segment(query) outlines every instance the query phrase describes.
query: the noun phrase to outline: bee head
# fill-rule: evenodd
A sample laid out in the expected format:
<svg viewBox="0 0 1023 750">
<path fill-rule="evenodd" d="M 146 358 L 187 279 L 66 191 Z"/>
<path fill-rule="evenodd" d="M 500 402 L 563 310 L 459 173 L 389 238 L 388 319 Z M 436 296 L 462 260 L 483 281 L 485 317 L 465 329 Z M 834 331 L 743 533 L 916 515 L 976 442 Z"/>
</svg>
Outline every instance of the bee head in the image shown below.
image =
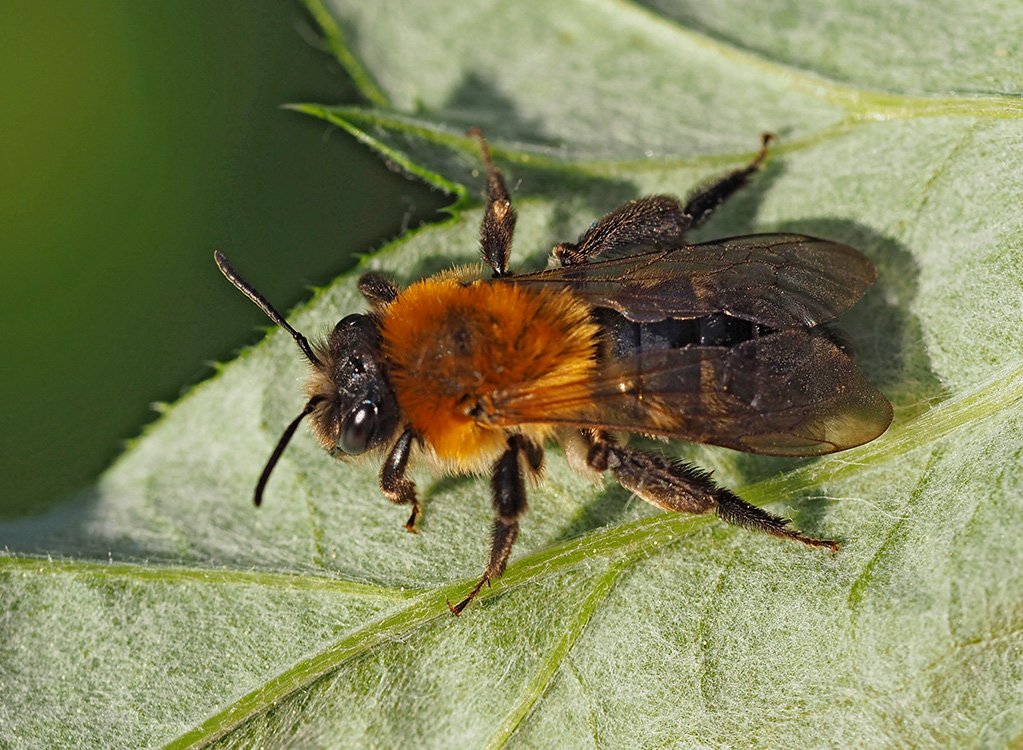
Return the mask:
<svg viewBox="0 0 1023 750">
<path fill-rule="evenodd" d="M 399 423 L 399 412 L 393 393 L 385 377 L 380 350 L 378 324 L 371 315 L 352 314 L 339 321 L 325 342 L 316 348 L 320 364 L 315 363 L 307 386 L 310 402 L 318 401 L 311 414 L 314 431 L 324 448 L 334 456 L 357 455 L 377 447 L 393 435 Z"/>
<path fill-rule="evenodd" d="M 250 284 L 242 278 L 219 250 L 214 252 L 215 263 L 226 278 L 265 313 L 270 319 L 290 333 L 312 367 L 307 389 L 309 399 L 301 412 L 284 430 L 257 483 L 254 495 L 255 505 L 260 505 L 266 484 L 273 469 L 303 419 L 311 414 L 314 431 L 323 446 L 334 456 L 361 454 L 384 443 L 396 430 L 399 422 L 399 410 L 383 371 L 378 324 L 371 315 L 352 314 L 339 321 L 327 339 L 315 348 Z"/>
</svg>

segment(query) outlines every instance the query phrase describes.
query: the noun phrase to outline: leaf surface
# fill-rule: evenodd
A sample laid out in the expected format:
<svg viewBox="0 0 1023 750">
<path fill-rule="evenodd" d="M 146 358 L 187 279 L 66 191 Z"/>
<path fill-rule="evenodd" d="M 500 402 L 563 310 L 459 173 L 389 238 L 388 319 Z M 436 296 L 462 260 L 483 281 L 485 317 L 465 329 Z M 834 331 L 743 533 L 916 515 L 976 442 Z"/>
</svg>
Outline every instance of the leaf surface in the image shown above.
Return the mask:
<svg viewBox="0 0 1023 750">
<path fill-rule="evenodd" d="M 795 747 L 1003 747 L 1023 736 L 1023 470 L 1023 238 L 1023 108 L 1018 64 L 1023 14 L 1017 6 L 901 3 L 874 18 L 863 6 L 779 5 L 767 13 L 740 0 L 717 4 L 572 0 L 551 7 L 520 3 L 309 3 L 329 43 L 371 103 L 364 108 L 297 105 L 376 148 L 388 162 L 457 195 L 452 218 L 399 239 L 363 262 L 404 282 L 476 258 L 481 180 L 470 125 L 485 129 L 521 213 L 513 257 L 516 268 L 540 268 L 554 243 L 578 236 L 599 214 L 643 193 L 682 192 L 749 159 L 765 129 L 781 136 L 766 170 L 700 232 L 701 239 L 755 231 L 802 232 L 856 245 L 879 266 L 879 282 L 840 323 L 866 371 L 896 405 L 896 424 L 875 443 L 822 459 L 792 462 L 674 443 L 661 449 L 698 462 L 750 500 L 791 516 L 808 533 L 845 540 L 836 558 L 701 518 L 661 515 L 619 488 L 595 486 L 569 471 L 560 452 L 551 450 L 507 574 L 456 620 L 446 610 L 482 569 L 491 514 L 486 481 L 416 474 L 426 507 L 420 535 L 403 532 L 404 511 L 380 499 L 373 464 L 336 465 L 301 431 L 275 472 L 261 510 L 250 507 L 252 484 L 283 427 L 301 408 L 302 365 L 290 337 L 276 331 L 171 407 L 85 495 L 48 516 L 0 525 L 0 737 L 12 747 Z M 323 333 L 343 315 L 363 309 L 352 276 L 340 278 L 288 318 L 305 333 Z"/>
</svg>

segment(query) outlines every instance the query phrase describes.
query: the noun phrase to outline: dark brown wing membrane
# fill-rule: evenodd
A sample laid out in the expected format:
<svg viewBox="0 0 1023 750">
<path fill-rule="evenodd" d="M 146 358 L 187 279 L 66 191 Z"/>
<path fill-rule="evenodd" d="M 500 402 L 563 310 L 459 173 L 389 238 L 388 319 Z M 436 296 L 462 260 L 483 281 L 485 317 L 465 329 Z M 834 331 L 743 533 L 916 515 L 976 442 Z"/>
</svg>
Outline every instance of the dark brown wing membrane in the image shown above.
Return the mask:
<svg viewBox="0 0 1023 750">
<path fill-rule="evenodd" d="M 498 424 L 545 423 L 643 433 L 714 444 L 754 453 L 791 456 L 819 455 L 848 448 L 873 440 L 887 428 L 893 414 L 889 402 L 861 373 L 853 360 L 826 337 L 813 331 L 794 329 L 759 337 L 730 348 L 697 346 L 647 351 L 604 363 L 595 378 L 559 389 L 508 391 L 495 400 Z"/>
<path fill-rule="evenodd" d="M 873 264 L 857 250 L 839 243 L 796 234 L 762 234 L 736 237 L 663 251 L 642 252 L 590 263 L 515 276 L 512 283 L 536 287 L 564 286 L 593 306 L 612 308 L 633 322 L 650 322 L 673 318 L 691 318 L 722 312 L 771 328 L 812 327 L 830 320 L 860 299 L 877 275 Z"/>
</svg>

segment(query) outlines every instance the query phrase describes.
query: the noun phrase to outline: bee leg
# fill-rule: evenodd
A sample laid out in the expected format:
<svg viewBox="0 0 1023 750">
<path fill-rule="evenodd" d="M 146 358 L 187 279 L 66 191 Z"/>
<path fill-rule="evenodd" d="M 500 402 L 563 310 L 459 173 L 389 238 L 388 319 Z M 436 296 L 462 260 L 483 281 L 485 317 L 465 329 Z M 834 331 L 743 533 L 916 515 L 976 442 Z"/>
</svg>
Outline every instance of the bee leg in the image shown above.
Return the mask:
<svg viewBox="0 0 1023 750">
<path fill-rule="evenodd" d="M 387 499 L 396 504 L 412 506 L 411 513 L 405 525 L 405 529 L 412 534 L 416 531 L 415 524 L 421 510 L 414 483 L 405 476 L 408 466 L 415 433 L 409 427 L 401 435 L 391 449 L 383 463 L 379 477 L 381 491 Z"/>
<path fill-rule="evenodd" d="M 625 203 L 596 222 L 573 243 L 559 243 L 552 251 L 553 256 L 564 266 L 577 265 L 590 261 L 603 254 L 633 247 L 660 249 L 673 249 L 685 244 L 687 232 L 707 219 L 713 210 L 746 184 L 750 176 L 758 170 L 766 157 L 770 134 L 763 134 L 761 150 L 748 165 L 725 176 L 706 186 L 690 196 L 684 207 L 675 196 L 653 195 Z"/>
<path fill-rule="evenodd" d="M 361 294 L 375 307 L 384 307 L 398 297 L 398 289 L 392 281 L 381 274 L 370 272 L 359 277 L 358 288 Z"/>
<path fill-rule="evenodd" d="M 553 256 L 564 266 L 577 265 L 593 260 L 599 255 L 630 247 L 643 246 L 647 248 L 670 249 L 683 245 L 686 230 L 690 227 L 691 221 L 676 196 L 654 195 L 625 203 L 601 218 L 579 237 L 577 243 L 559 243 L 552 251 Z"/>
<path fill-rule="evenodd" d="M 658 456 L 619 445 L 605 436 L 599 434 L 589 452 L 590 465 L 599 470 L 610 470 L 619 483 L 656 507 L 675 512 L 699 514 L 713 511 L 718 517 L 729 523 L 817 547 L 826 547 L 837 553 L 839 544 L 835 541 L 812 538 L 789 526 L 789 521 L 747 503 L 730 491 L 714 484 L 709 473 L 689 464 L 670 461 Z"/>
<path fill-rule="evenodd" d="M 769 144 L 773 137 L 769 132 L 761 135 L 762 144 L 758 153 L 749 164 L 724 176 L 706 185 L 689 196 L 684 208 L 689 224 L 687 229 L 695 228 L 705 221 L 712 213 L 717 208 L 746 184 L 750 176 L 759 170 L 766 158 Z"/>
<path fill-rule="evenodd" d="M 496 513 L 489 561 L 481 578 L 465 598 L 456 605 L 448 604 L 450 611 L 457 616 L 474 599 L 481 589 L 503 573 L 519 530 L 519 517 L 526 511 L 527 502 L 521 457 L 526 457 L 529 467 L 534 473 L 540 471 L 540 459 L 534 446 L 520 436 L 514 435 L 508 439 L 508 447 L 494 465 L 492 477 L 493 502 Z"/>
<path fill-rule="evenodd" d="M 477 128 L 472 128 L 467 133 L 479 142 L 483 160 L 487 173 L 487 204 L 480 230 L 480 241 L 482 258 L 493 270 L 493 277 L 503 277 L 510 276 L 509 259 L 513 235 L 517 217 L 502 175 L 492 160 L 488 145 L 481 131 Z"/>
</svg>

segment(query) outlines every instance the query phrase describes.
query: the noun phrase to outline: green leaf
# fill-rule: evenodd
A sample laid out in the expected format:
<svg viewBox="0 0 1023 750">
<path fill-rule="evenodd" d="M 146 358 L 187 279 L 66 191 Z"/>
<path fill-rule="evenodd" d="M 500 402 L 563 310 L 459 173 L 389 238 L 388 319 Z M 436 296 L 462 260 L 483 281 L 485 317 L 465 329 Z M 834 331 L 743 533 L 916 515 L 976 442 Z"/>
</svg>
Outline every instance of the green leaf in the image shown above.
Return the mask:
<svg viewBox="0 0 1023 750">
<path fill-rule="evenodd" d="M 702 230 L 703 237 L 754 231 L 803 231 L 854 244 L 877 263 L 880 281 L 841 323 L 865 369 L 896 404 L 896 425 L 875 443 L 819 460 L 792 462 L 675 443 L 663 449 L 699 462 L 747 498 L 793 517 L 805 531 L 846 541 L 835 557 L 700 518 L 662 515 L 615 486 L 597 487 L 569 471 L 560 451 L 550 450 L 548 478 L 536 489 L 508 572 L 457 620 L 446 610 L 482 570 L 491 513 L 486 481 L 416 474 L 426 507 L 420 535 L 403 532 L 404 511 L 380 499 L 373 464 L 335 465 L 303 431 L 286 452 L 258 513 L 250 506 L 253 481 L 284 426 L 300 409 L 303 368 L 290 337 L 277 330 L 173 406 L 85 495 L 49 516 L 1 525 L 0 736 L 13 747 L 666 747 L 1003 747 L 1023 738 L 1023 470 L 1023 212 L 1023 122 L 1020 8 L 993 4 L 773 4 L 771 11 L 737 0 L 716 4 L 571 0 L 551 6 L 526 3 L 308 3 L 335 54 L 362 89 L 370 107 L 297 106 L 343 128 L 397 166 L 458 196 L 450 219 L 402 238 L 363 262 L 404 282 L 477 257 L 479 156 L 465 128 L 482 126 L 517 198 L 516 267 L 537 268 L 554 242 L 573 238 L 604 210 L 646 192 L 679 192 L 749 159 L 765 129 L 781 136 L 766 171 Z M 289 316 L 299 330 L 321 333 L 344 314 L 362 309 L 352 276 L 339 279 Z"/>
</svg>

